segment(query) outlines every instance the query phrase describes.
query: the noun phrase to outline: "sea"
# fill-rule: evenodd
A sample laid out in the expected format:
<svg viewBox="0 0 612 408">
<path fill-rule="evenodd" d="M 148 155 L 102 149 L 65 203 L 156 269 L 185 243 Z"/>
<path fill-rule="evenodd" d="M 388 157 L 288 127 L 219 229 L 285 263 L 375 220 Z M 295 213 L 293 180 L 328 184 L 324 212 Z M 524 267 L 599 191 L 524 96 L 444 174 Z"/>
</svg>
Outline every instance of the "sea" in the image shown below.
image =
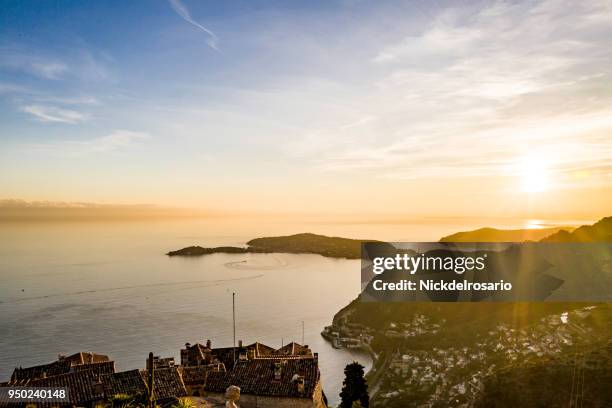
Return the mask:
<svg viewBox="0 0 612 408">
<path fill-rule="evenodd" d="M 52 362 L 58 355 L 86 351 L 110 355 L 119 370 L 142 368 L 149 352 L 180 361 L 180 349 L 187 343 L 212 341 L 213 347 L 227 347 L 233 344 L 232 298 L 234 293 L 236 340 L 248 344 L 257 341 L 276 348 L 291 342 L 305 343 L 318 355 L 324 391 L 332 404 L 337 404 L 346 365 L 357 360 L 368 370 L 372 363 L 369 355 L 358 351 L 332 348 L 320 335 L 321 330 L 332 322 L 333 315 L 357 297 L 360 289 L 360 266 L 357 260 L 334 259 L 312 254 L 217 254 L 191 258 L 166 256 L 166 252 L 191 245 L 214 246 L 228 245 L 243 246 L 251 238 L 309 232 L 354 238 L 396 241 L 435 241 L 445 235 L 482 226 L 482 220 L 464 219 L 424 219 L 395 222 L 342 222 L 311 220 L 296 222 L 272 217 L 255 219 L 246 217 L 234 217 L 88 221 L 0 222 L 0 382 L 8 380 L 14 368 Z M 521 228 L 528 220 L 513 220 L 502 225 Z"/>
</svg>

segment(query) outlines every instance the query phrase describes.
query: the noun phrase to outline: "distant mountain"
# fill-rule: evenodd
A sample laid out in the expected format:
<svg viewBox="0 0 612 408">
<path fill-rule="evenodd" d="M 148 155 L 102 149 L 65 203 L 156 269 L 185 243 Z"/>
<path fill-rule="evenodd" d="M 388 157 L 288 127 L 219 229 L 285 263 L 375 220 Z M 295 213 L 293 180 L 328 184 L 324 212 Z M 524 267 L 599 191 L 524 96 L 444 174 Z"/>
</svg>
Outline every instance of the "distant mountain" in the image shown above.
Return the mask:
<svg viewBox="0 0 612 408">
<path fill-rule="evenodd" d="M 270 253 L 317 254 L 328 257 L 354 259 L 359 259 L 361 255 L 361 244 L 365 242 L 375 243 L 377 245 L 389 245 L 378 241 L 353 239 L 338 237 L 331 237 L 309 233 L 301 233 L 296 235 L 257 238 L 247 242 L 248 247 L 234 247 L 230 246 L 209 248 L 198 246 L 191 246 L 177 250 L 168 252 L 167 256 L 199 256 L 217 253 L 229 253 L 233 254 L 250 253 Z M 471 231 L 460 232 L 441 238 L 439 242 L 518 242 L 531 241 L 554 242 L 579 242 L 612 241 L 612 216 L 603 219 L 591 226 L 583 226 L 571 231 L 573 227 L 561 227 L 538 229 L 526 229 L 504 230 L 492 228 L 483 228 Z"/>
<path fill-rule="evenodd" d="M 491 228 L 482 228 L 470 231 L 460 232 L 441 238 L 439 242 L 514 242 L 537 241 L 556 233 L 571 231 L 574 227 L 555 227 L 553 228 L 531 229 L 518 229 L 506 230 Z"/>
<path fill-rule="evenodd" d="M 582 226 L 571 232 L 565 231 L 559 231 L 541 240 L 543 242 L 612 242 L 612 217 L 607 217 L 590 226 Z"/>
<path fill-rule="evenodd" d="M 216 253 L 285 253 L 304 254 L 306 253 L 317 254 L 328 257 L 354 259 L 360 259 L 362 242 L 374 242 L 376 241 L 361 240 L 336 237 L 331 237 L 309 233 L 302 233 L 288 236 L 270 237 L 257 238 L 247 242 L 248 247 L 244 248 L 240 247 L 226 247 L 206 248 L 198 246 L 192 246 L 167 253 L 168 256 L 198 256 Z"/>
</svg>

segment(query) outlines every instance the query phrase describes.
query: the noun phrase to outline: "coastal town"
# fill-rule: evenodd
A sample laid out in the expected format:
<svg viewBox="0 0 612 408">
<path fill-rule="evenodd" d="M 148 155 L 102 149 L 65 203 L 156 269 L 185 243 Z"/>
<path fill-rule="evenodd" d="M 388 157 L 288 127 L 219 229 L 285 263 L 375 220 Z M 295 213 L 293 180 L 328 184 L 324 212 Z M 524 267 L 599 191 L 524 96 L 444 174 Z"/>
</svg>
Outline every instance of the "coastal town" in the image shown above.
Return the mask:
<svg viewBox="0 0 612 408">
<path fill-rule="evenodd" d="M 322 333 L 335 347 L 360 348 L 370 353 L 374 359 L 373 370 L 367 375 L 372 397 L 370 407 L 403 406 L 409 407 L 464 406 L 473 406 L 483 391 L 486 379 L 496 374 L 498 370 L 513 364 L 526 364 L 547 359 L 565 359 L 570 364 L 574 364 L 579 346 L 586 338 L 590 342 L 596 341 L 598 336 L 589 325 L 589 317 L 596 306 L 587 306 L 581 308 L 544 317 L 530 326 L 518 329 L 502 323 L 496 325 L 470 345 L 463 344 L 445 347 L 419 347 L 419 339 L 429 339 L 444 332 L 446 320 L 440 319 L 434 322 L 424 314 L 416 313 L 404 322 L 391 322 L 382 330 L 351 322 L 350 313 L 335 320 L 334 324 L 325 328 Z M 393 344 L 395 348 L 376 354 L 373 342 Z"/>
<path fill-rule="evenodd" d="M 212 342 L 208 340 L 204 343 L 186 344 L 180 351 L 180 365 L 171 357 L 154 356 L 151 352 L 146 362 L 146 368 L 116 372 L 115 363 L 109 356 L 90 352 L 80 352 L 67 356 L 61 355 L 51 363 L 29 367 L 16 367 L 7 382 L 1 383 L 0 387 L 63 387 L 68 389 L 68 402 L 37 404 L 47 406 L 75 406 L 84 407 L 109 406 L 151 406 L 172 407 L 188 396 L 191 406 L 209 407 L 276 408 L 327 408 L 327 400 L 322 387 L 318 357 L 306 344 L 290 343 L 277 349 L 257 342 L 244 346 L 241 340 L 236 347 L 213 348 Z M 16 406 L 3 401 L 2 406 Z"/>
</svg>

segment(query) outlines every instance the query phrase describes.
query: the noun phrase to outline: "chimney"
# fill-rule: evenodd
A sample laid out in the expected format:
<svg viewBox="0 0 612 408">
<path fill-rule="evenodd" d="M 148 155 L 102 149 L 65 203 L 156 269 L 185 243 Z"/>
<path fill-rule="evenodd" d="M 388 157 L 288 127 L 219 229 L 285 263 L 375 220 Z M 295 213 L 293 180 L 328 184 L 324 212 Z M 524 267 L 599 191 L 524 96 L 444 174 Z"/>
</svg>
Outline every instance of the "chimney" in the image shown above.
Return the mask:
<svg viewBox="0 0 612 408">
<path fill-rule="evenodd" d="M 279 381 L 281 380 L 282 368 L 282 366 L 280 362 L 275 362 L 274 365 L 274 380 Z"/>
<path fill-rule="evenodd" d="M 210 339 L 208 339 L 206 343 L 206 346 L 208 349 L 212 349 L 212 343 Z"/>
<path fill-rule="evenodd" d="M 239 359 L 240 361 L 244 361 L 249 359 L 249 350 L 243 347 L 243 343 L 242 340 L 239 340 L 239 344 L 238 348 L 239 354 Z"/>
</svg>

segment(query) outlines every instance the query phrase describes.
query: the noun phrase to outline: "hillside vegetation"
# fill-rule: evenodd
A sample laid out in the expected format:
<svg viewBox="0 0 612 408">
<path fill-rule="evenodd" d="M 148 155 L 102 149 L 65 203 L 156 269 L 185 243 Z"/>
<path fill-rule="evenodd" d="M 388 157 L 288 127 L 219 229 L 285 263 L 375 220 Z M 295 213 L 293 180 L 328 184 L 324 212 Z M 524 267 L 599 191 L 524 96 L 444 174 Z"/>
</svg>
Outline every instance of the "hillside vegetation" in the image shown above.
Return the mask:
<svg viewBox="0 0 612 408">
<path fill-rule="evenodd" d="M 360 259 L 361 247 L 362 242 L 370 242 L 372 241 L 352 239 L 337 237 L 331 237 L 309 233 L 302 233 L 288 236 L 270 237 L 257 238 L 247 242 L 248 247 L 244 248 L 238 247 L 224 247 L 206 248 L 198 246 L 191 246 L 175 251 L 171 251 L 166 255 L 173 256 L 198 256 L 216 253 L 282 253 L 305 254 L 318 254 L 323 256 L 337 258 Z"/>
</svg>

